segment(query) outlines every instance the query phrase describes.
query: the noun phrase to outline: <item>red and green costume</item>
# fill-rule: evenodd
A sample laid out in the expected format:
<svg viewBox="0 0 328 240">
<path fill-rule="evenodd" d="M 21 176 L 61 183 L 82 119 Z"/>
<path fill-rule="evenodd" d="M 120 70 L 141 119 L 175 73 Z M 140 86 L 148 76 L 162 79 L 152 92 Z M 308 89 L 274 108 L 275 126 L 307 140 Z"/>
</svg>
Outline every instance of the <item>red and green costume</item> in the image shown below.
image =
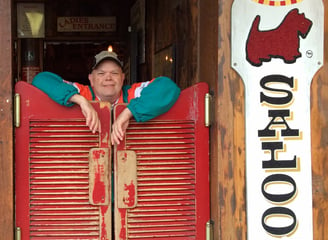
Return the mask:
<svg viewBox="0 0 328 240">
<path fill-rule="evenodd" d="M 161 76 L 163 77 L 158 77 L 146 82 L 141 82 L 130 85 L 123 86 L 120 97 L 115 104 L 120 103 L 127 103 L 127 106 L 132 113 L 136 121 L 143 122 L 149 120 L 166 112 L 171 108 L 178 98 L 180 93 L 180 89 L 177 86 L 171 79 Z M 60 104 L 66 106 L 72 106 L 74 103 L 68 101 L 74 94 L 79 94 L 83 96 L 88 100 L 101 100 L 95 94 L 91 86 L 66 81 L 56 74 L 49 72 L 42 72 L 34 77 L 32 84 L 47 94 L 51 99 Z"/>
</svg>

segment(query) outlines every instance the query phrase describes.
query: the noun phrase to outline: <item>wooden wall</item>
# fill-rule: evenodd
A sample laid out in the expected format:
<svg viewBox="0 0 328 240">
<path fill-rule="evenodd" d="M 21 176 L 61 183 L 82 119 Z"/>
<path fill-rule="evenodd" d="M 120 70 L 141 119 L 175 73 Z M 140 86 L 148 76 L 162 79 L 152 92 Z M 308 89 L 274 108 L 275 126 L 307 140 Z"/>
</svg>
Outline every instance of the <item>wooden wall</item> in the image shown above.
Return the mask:
<svg viewBox="0 0 328 240">
<path fill-rule="evenodd" d="M 236 239 L 241 240 L 246 239 L 246 206 L 245 183 L 245 131 L 244 126 L 245 120 L 244 89 L 243 82 L 231 67 L 230 37 L 231 31 L 231 8 L 233 0 L 219 1 L 218 30 L 218 70 L 217 89 L 215 103 L 216 117 L 212 135 L 216 144 L 211 145 L 212 153 L 216 159 L 212 158 L 211 168 L 211 180 L 212 184 L 211 191 L 212 196 L 211 208 L 212 218 L 214 221 L 214 239 Z"/>
<path fill-rule="evenodd" d="M 13 201 L 13 154 L 13 137 L 12 114 L 13 110 L 12 79 L 12 58 L 11 21 L 11 0 L 0 0 L 0 20 L 1 24 L 0 29 L 0 77 L 1 75 L 0 87 L 1 91 L 0 96 L 0 127 L 1 131 L 0 138 L 0 211 L 0 238 L 9 240 L 13 239 L 14 218 L 13 217 L 14 208 Z"/>
<path fill-rule="evenodd" d="M 210 143 L 211 151 L 210 156 L 211 166 L 210 170 L 211 176 L 210 182 L 211 188 L 211 218 L 214 223 L 214 239 L 227 240 L 246 239 L 245 171 L 244 110 L 244 92 L 242 80 L 238 76 L 230 67 L 230 15 L 232 0 L 223 1 L 211 0 L 192 1 L 178 0 L 174 1 L 149 1 L 147 21 L 148 27 L 146 49 L 148 63 L 151 63 L 156 52 L 171 44 L 175 44 L 177 48 L 177 82 L 182 89 L 201 81 L 208 82 L 212 96 L 213 94 L 212 117 L 212 125 L 210 129 Z"/>
<path fill-rule="evenodd" d="M 312 81 L 311 94 L 311 130 L 312 135 L 311 139 L 312 143 L 312 173 L 313 211 L 314 233 L 314 240 L 322 240 L 327 239 L 328 233 L 328 160 L 328 85 L 328 8 L 328 0 L 323 0 L 325 6 L 324 37 L 324 65 Z"/>
<path fill-rule="evenodd" d="M 175 49 L 175 66 L 176 70 L 175 79 L 178 85 L 183 89 L 198 81 L 197 77 L 198 75 L 198 31 L 198 0 L 181 0 L 159 1 L 148 0 L 146 6 L 147 4 L 146 27 L 147 25 L 146 40 L 146 49 L 148 74 L 148 78 L 153 77 L 154 69 L 155 55 L 164 49 L 171 46 Z"/>
</svg>

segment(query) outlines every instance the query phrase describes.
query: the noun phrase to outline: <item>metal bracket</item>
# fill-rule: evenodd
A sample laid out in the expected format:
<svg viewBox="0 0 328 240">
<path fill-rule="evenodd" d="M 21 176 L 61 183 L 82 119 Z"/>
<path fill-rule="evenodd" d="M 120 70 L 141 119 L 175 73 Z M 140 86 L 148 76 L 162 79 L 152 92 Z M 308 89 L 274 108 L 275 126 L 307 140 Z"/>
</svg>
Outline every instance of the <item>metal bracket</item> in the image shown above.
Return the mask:
<svg viewBox="0 0 328 240">
<path fill-rule="evenodd" d="M 16 93 L 14 97 L 14 123 L 16 128 L 20 127 L 20 117 L 21 119 L 20 112 L 20 94 Z"/>
<path fill-rule="evenodd" d="M 212 240 L 214 239 L 213 232 L 214 221 L 213 220 L 209 220 L 206 224 L 206 240 Z"/>
<path fill-rule="evenodd" d="M 206 93 L 205 98 L 205 126 L 208 127 L 211 125 L 211 107 L 212 97 L 210 93 Z"/>
<path fill-rule="evenodd" d="M 21 228 L 20 227 L 16 227 L 15 230 L 15 240 L 21 240 Z"/>
</svg>

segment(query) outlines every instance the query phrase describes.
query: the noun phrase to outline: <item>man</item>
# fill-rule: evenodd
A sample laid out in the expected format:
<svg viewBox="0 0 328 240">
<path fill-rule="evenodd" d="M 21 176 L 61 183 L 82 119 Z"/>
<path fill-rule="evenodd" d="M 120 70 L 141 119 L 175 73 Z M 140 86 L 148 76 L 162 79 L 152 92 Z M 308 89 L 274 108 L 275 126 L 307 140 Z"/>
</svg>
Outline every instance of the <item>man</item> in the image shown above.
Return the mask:
<svg viewBox="0 0 328 240">
<path fill-rule="evenodd" d="M 180 90 L 172 80 L 166 77 L 157 77 L 150 81 L 137 83 L 130 86 L 123 86 L 125 75 L 122 68 L 122 64 L 115 52 L 102 51 L 94 57 L 94 63 L 88 76 L 90 82 L 90 86 L 66 81 L 56 74 L 48 72 L 42 72 L 34 77 L 32 84 L 46 93 L 51 98 L 58 103 L 65 106 L 71 106 L 77 103 L 80 107 L 82 112 L 86 119 L 86 124 L 92 132 L 101 131 L 101 125 L 97 113 L 89 102 L 90 100 L 109 101 L 113 106 L 119 103 L 128 103 L 127 108 L 120 114 L 112 125 L 111 144 L 119 144 L 122 140 L 129 123 L 130 118 L 134 117 L 136 121 L 142 122 L 149 120 L 166 112 L 171 108 L 178 98 Z"/>
</svg>

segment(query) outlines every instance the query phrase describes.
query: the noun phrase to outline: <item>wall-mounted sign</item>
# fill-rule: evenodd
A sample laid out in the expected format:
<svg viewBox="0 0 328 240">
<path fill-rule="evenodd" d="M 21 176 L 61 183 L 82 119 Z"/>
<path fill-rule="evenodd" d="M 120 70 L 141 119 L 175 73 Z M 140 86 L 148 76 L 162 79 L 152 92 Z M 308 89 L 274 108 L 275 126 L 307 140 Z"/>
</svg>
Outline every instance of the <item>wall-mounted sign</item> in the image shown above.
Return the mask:
<svg viewBox="0 0 328 240">
<path fill-rule="evenodd" d="M 246 145 L 246 183 L 247 205 L 247 231 L 249 240 L 270 239 L 288 239 L 295 240 L 304 239 L 308 240 L 313 239 L 312 208 L 311 146 L 310 111 L 310 87 L 313 76 L 323 64 L 323 23 L 324 17 L 322 0 L 235 0 L 232 7 L 232 66 L 240 75 L 244 82 L 245 87 Z"/>
<path fill-rule="evenodd" d="M 91 17 L 75 16 L 72 16 L 68 17 L 58 17 L 57 20 L 57 31 L 60 32 L 112 32 L 116 31 L 116 17 Z"/>
<path fill-rule="evenodd" d="M 17 36 L 20 38 L 44 38 L 44 29 L 45 25 L 44 16 L 44 4 L 42 3 L 17 3 Z"/>
</svg>

